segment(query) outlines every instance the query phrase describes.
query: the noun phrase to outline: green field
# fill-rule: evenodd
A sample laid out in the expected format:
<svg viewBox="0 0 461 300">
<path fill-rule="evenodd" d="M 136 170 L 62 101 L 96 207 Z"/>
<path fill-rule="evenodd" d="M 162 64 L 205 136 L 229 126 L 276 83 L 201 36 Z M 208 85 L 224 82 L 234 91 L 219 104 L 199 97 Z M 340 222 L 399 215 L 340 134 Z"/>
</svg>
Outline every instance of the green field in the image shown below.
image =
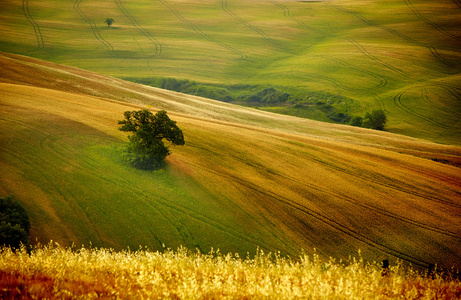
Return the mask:
<svg viewBox="0 0 461 300">
<path fill-rule="evenodd" d="M 461 88 L 460 84 L 461 52 L 461 12 L 459 1 L 445 0 L 435 2 L 416 0 L 365 1 L 343 0 L 330 1 L 208 0 L 183 1 L 179 0 L 138 1 L 78 0 L 66 1 L 32 0 L 14 1 L 4 0 L 0 5 L 0 51 L 16 53 L 77 67 L 120 78 L 137 78 L 168 77 L 192 80 L 202 83 L 272 85 L 341 95 L 359 101 L 351 113 L 360 115 L 377 108 L 385 109 L 389 119 L 387 130 L 444 144 L 460 144 Z M 267 108 L 268 110 L 324 120 L 322 116 L 291 107 Z M 115 22 L 110 29 L 103 21 L 110 16 Z"/>
<path fill-rule="evenodd" d="M 295 256 L 315 248 L 321 257 L 345 259 L 361 250 L 365 260 L 401 259 L 420 268 L 435 263 L 445 267 L 459 266 L 461 254 L 460 196 L 461 192 L 461 149 L 457 146 L 442 145 L 396 134 L 285 116 L 140 85 L 73 68 L 10 54 L 1 54 L 0 61 L 4 71 L 0 75 L 0 195 L 14 194 L 29 211 L 32 227 L 30 236 L 45 245 L 50 239 L 64 246 L 83 244 L 116 249 L 136 249 L 141 245 L 157 251 L 181 245 L 207 253 L 213 248 L 224 252 L 237 252 L 243 257 L 259 249 Z M 166 109 L 184 133 L 186 145 L 173 148 L 165 169 L 157 172 L 138 171 L 122 161 L 121 152 L 127 141 L 126 134 L 118 130 L 117 121 L 123 118 L 123 111 L 142 108 Z"/>
</svg>

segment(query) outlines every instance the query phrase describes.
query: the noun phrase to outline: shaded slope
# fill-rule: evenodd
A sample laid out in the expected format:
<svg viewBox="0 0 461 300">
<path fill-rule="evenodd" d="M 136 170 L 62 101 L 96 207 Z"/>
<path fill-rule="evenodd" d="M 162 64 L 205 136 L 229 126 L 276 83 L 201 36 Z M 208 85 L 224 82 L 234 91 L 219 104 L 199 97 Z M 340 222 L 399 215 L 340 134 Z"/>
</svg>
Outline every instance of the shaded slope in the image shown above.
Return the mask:
<svg viewBox="0 0 461 300">
<path fill-rule="evenodd" d="M 303 249 L 311 250 L 314 246 L 321 255 L 344 258 L 360 249 L 366 259 L 400 258 L 421 266 L 434 262 L 447 266 L 460 263 L 461 246 L 461 176 L 458 168 L 430 160 L 435 158 L 457 165 L 461 158 L 461 148 L 445 146 L 393 134 L 275 115 L 199 98 L 142 86 L 84 71 L 18 56 L 2 54 L 0 63 L 5 71 L 0 75 L 1 113 L 1 165 L 0 192 L 13 193 L 24 202 L 31 214 L 33 232 L 42 242 L 52 239 L 64 244 L 93 241 L 93 245 L 118 248 L 146 245 L 152 248 L 175 247 L 181 244 L 206 251 L 213 247 L 224 251 L 253 252 L 257 246 L 270 251 L 280 250 L 284 254 L 298 254 Z M 131 169 L 120 160 L 120 150 L 125 142 L 125 135 L 117 130 L 117 123 L 124 111 L 143 108 L 147 105 L 167 110 L 185 134 L 186 146 L 174 148 L 165 171 L 150 173 Z"/>
</svg>

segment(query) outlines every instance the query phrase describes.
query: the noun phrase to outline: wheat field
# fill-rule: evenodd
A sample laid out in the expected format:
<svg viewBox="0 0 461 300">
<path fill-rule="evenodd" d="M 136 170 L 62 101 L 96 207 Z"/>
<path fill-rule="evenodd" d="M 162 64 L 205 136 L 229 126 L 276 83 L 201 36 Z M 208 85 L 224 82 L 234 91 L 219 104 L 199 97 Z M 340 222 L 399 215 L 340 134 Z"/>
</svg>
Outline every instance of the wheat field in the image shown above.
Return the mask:
<svg viewBox="0 0 461 300">
<path fill-rule="evenodd" d="M 5 173 L 0 179 L 0 192 L 5 195 L 15 194 L 30 212 L 32 225 L 31 238 L 45 244 L 52 239 L 65 246 L 92 242 L 94 246 L 121 250 L 145 245 L 154 250 L 162 249 L 162 244 L 174 249 L 182 245 L 206 253 L 213 247 L 226 252 L 245 254 L 259 247 L 265 251 L 297 256 L 301 251 L 316 248 L 322 257 L 344 259 L 361 248 L 363 258 L 369 261 L 399 258 L 422 267 L 434 262 L 447 268 L 460 264 L 460 172 L 460 147 L 442 145 L 390 133 L 289 117 L 139 85 L 77 69 L 13 55 L 2 55 L 1 62 L 6 68 L 1 78 L 0 163 Z M 186 146 L 174 148 L 166 169 L 159 172 L 140 172 L 125 164 L 120 153 L 126 142 L 126 135 L 117 129 L 117 120 L 121 119 L 125 110 L 166 109 L 186 135 Z"/>
<path fill-rule="evenodd" d="M 110 249 L 63 247 L 56 243 L 51 243 L 46 246 L 36 246 L 29 255 L 25 249 L 14 254 L 10 249 L 3 248 L 0 255 L 0 296 L 4 299 L 147 299 L 459 299 L 461 295 L 461 282 L 455 278 L 435 272 L 434 274 L 420 273 L 399 264 L 392 266 L 385 273 L 377 263 L 366 263 L 359 256 L 348 261 L 322 260 L 315 254 L 304 254 L 296 258 L 283 258 L 279 254 L 267 253 L 259 250 L 251 257 L 242 258 L 238 255 L 220 253 L 219 250 L 204 254 L 181 248 L 175 251 L 168 249 L 162 252 L 155 252 L 141 248 L 135 251 L 126 251 L 116 252 Z"/>
</svg>

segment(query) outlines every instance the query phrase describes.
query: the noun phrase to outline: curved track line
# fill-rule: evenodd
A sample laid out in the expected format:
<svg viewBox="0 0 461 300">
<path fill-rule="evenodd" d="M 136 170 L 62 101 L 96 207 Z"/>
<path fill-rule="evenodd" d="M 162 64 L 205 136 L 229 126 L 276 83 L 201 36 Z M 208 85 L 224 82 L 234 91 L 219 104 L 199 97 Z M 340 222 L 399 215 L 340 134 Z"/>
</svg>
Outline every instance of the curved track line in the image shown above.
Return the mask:
<svg viewBox="0 0 461 300">
<path fill-rule="evenodd" d="M 396 180 L 392 178 L 378 174 L 381 180 L 377 180 L 376 175 L 369 175 L 367 176 L 365 172 L 361 172 L 358 174 L 353 172 L 348 168 L 344 168 L 327 163 L 319 159 L 311 159 L 314 161 L 324 165 L 329 168 L 361 179 L 365 181 L 372 182 L 377 185 L 386 187 L 393 190 L 403 193 L 409 194 L 431 201 L 440 203 L 456 208 L 461 208 L 461 204 L 456 203 L 452 201 L 443 200 L 437 195 L 426 195 L 422 193 L 412 190 L 408 188 L 404 188 L 407 184 L 400 182 L 400 186 L 396 186 Z"/>
<path fill-rule="evenodd" d="M 37 40 L 38 46 L 35 50 L 40 50 L 44 48 L 44 42 L 39 25 L 37 24 L 31 15 L 29 9 L 29 0 L 23 0 L 23 12 L 25 16 L 31 24 L 33 27 L 35 34 Z"/>
<path fill-rule="evenodd" d="M 114 49 L 111 44 L 104 39 L 100 34 L 95 23 L 90 20 L 83 12 L 79 7 L 80 4 L 82 0 L 76 0 L 73 6 L 74 9 L 79 15 L 90 27 L 96 39 L 103 44 L 111 56 L 116 56 L 114 52 Z"/>
<path fill-rule="evenodd" d="M 232 179 L 242 185 L 266 196 L 278 202 L 282 203 L 303 213 L 310 216 L 347 235 L 381 251 L 417 265 L 426 267 L 428 263 L 424 261 L 406 254 L 398 250 L 396 250 L 385 245 L 374 241 L 365 235 L 353 230 L 326 216 L 318 212 L 316 212 L 301 204 L 294 202 L 290 199 L 267 190 L 263 190 L 262 188 L 240 178 L 228 174 Z"/>
<path fill-rule="evenodd" d="M 412 225 L 457 239 L 461 239 L 461 237 L 455 233 L 451 231 L 443 229 L 420 222 L 391 212 L 387 211 L 380 207 L 369 204 L 366 204 L 351 197 L 328 190 L 327 189 L 323 190 L 315 186 L 315 185 L 300 181 L 293 177 L 285 176 L 285 178 L 297 183 L 306 187 L 310 190 L 315 190 L 322 193 L 325 193 L 333 197 L 339 198 L 343 200 L 363 208 L 374 212 L 397 220 Z"/>
<path fill-rule="evenodd" d="M 420 79 L 416 78 L 401 70 L 389 64 L 384 62 L 380 59 L 369 52 L 359 43 L 353 39 L 348 39 L 347 41 L 353 45 L 363 54 L 371 60 L 385 67 L 390 70 L 400 74 L 408 78 L 416 80 L 421 81 Z"/>
<path fill-rule="evenodd" d="M 24 156 L 22 156 L 6 148 L 2 148 L 2 152 L 6 153 L 18 161 L 25 164 L 30 167 L 40 172 L 40 177 L 48 183 L 56 192 L 62 199 L 57 198 L 50 195 L 51 197 L 65 205 L 74 213 L 75 217 L 80 218 L 84 216 L 93 229 L 93 231 L 98 238 L 100 243 L 104 246 L 104 242 L 94 224 L 86 211 L 82 206 L 77 197 L 67 188 L 65 184 L 60 184 L 56 180 L 56 174 L 50 173 L 48 169 L 41 163 L 39 163 L 34 160 Z M 45 142 L 48 143 L 51 141 L 45 137 L 40 141 L 41 147 Z M 64 197 L 66 194 L 73 198 L 73 201 L 67 201 L 70 199 Z"/>
<path fill-rule="evenodd" d="M 461 7 L 461 1 L 459 0 L 453 0 L 453 1 L 457 7 L 458 6 L 460 9 Z"/>
<path fill-rule="evenodd" d="M 227 0 L 222 0 L 221 5 L 223 9 L 226 13 L 227 14 L 246 27 L 254 31 L 262 37 L 267 41 L 272 44 L 276 47 L 279 48 L 285 52 L 291 52 L 286 48 L 284 47 L 278 42 L 272 38 L 262 30 L 250 24 L 246 21 L 242 19 L 238 16 L 231 10 L 229 9 Z"/>
<path fill-rule="evenodd" d="M 100 163 L 92 158 L 88 157 L 93 163 L 85 161 L 78 163 L 69 158 L 69 156 L 57 150 L 57 146 L 67 150 L 67 145 L 61 141 L 58 143 L 56 139 L 51 140 L 46 136 L 50 135 L 47 131 L 39 130 L 28 123 L 21 121 L 8 120 L 0 118 L 2 120 L 20 125 L 42 137 L 40 143 L 40 147 L 45 150 L 53 151 L 62 163 L 67 164 L 91 177 L 104 181 L 109 184 L 116 184 L 128 190 L 134 191 L 144 199 L 145 203 L 158 212 L 161 217 L 175 229 L 179 236 L 183 237 L 180 227 L 181 223 L 175 222 L 162 211 L 171 210 L 184 215 L 215 228 L 220 231 L 257 246 L 263 247 L 269 251 L 274 248 L 263 241 L 249 235 L 244 234 L 232 227 L 218 221 L 202 213 L 176 203 L 174 203 L 159 195 L 155 195 L 155 201 L 148 201 L 153 199 L 153 195 L 149 194 L 144 190 L 116 173 L 106 174 L 99 173 L 94 168 Z M 44 177 L 55 189 L 61 195 L 68 194 L 74 199 L 73 203 L 79 206 L 94 229 L 95 233 L 99 236 L 101 244 L 103 243 L 97 230 L 94 223 L 78 201 L 78 197 L 74 195 L 70 189 L 56 183 L 55 174 L 51 174 L 46 167 L 29 158 L 24 158 L 34 165 L 36 169 L 40 169 Z M 19 161 L 23 161 L 20 156 L 14 153 L 10 153 Z M 74 206 L 69 205 L 69 208 L 73 210 L 75 215 L 79 216 Z M 7 149 L 3 148 L 2 151 L 11 152 Z M 186 236 L 183 241 L 187 241 Z M 72 203 L 70 200 L 66 202 Z"/>
<path fill-rule="evenodd" d="M 187 20 L 180 14 L 178 10 L 177 10 L 165 0 L 159 0 L 162 4 L 170 10 L 180 21 L 186 25 L 195 32 L 200 35 L 205 39 L 222 47 L 240 56 L 241 59 L 245 60 L 248 56 L 244 53 L 230 46 L 211 37 L 198 28 L 197 26 Z"/>
<path fill-rule="evenodd" d="M 384 62 L 369 52 L 359 43 L 353 39 L 347 39 L 346 41 L 350 43 L 356 47 L 361 53 L 374 62 L 379 64 L 385 67 L 390 70 L 400 74 L 408 78 L 418 80 L 418 79 L 413 77 L 401 70 L 389 64 Z M 291 16 L 289 8 L 281 4 L 276 1 L 271 1 L 273 3 L 284 11 L 284 16 L 290 19 L 305 28 L 321 35 L 325 37 L 334 37 L 334 35 L 324 32 L 306 24 L 300 20 L 295 18 Z"/>
<path fill-rule="evenodd" d="M 121 0 L 115 0 L 116 3 L 119 8 L 122 12 L 130 21 L 137 30 L 144 36 L 151 41 L 151 42 L 155 47 L 155 52 L 154 56 L 158 56 L 160 55 L 162 51 L 162 47 L 161 43 L 142 27 L 137 21 L 126 9 L 123 5 Z"/>
<path fill-rule="evenodd" d="M 410 0 L 404 0 L 405 3 L 408 8 L 414 13 L 417 18 L 424 22 L 428 24 L 441 33 L 446 35 L 456 40 L 460 41 L 461 39 L 461 37 L 456 36 L 448 32 L 447 32 L 438 25 L 428 19 L 421 14 L 413 5 Z"/>
<path fill-rule="evenodd" d="M 339 59 L 331 57 L 325 57 L 336 62 L 339 64 L 367 75 L 375 79 L 379 82 L 376 86 L 372 87 L 371 88 L 374 89 L 378 89 L 386 86 L 388 82 L 387 79 L 386 79 L 378 74 L 375 73 L 353 65 Z M 370 90 L 370 88 L 362 88 L 356 88 L 356 90 Z"/>
<path fill-rule="evenodd" d="M 404 105 L 401 98 L 405 92 L 399 92 L 394 98 L 394 104 L 399 108 L 406 112 L 408 114 L 412 115 L 425 121 L 431 124 L 439 127 L 443 129 L 449 129 L 449 126 L 446 125 L 435 121 L 428 117 L 421 114 L 415 112 L 409 108 Z"/>
<path fill-rule="evenodd" d="M 321 35 L 326 36 L 334 36 L 329 34 L 328 34 L 312 27 L 297 19 L 291 16 L 291 15 L 289 10 L 290 9 L 276 1 L 270 1 L 274 4 L 280 8 L 284 11 L 284 16 L 288 18 L 302 26 Z"/>
<path fill-rule="evenodd" d="M 201 169 L 219 176 L 224 176 L 235 183 L 245 187 L 268 198 L 292 208 L 296 209 L 304 214 L 314 218 L 339 231 L 349 236 L 366 244 L 383 252 L 420 266 L 427 267 L 428 263 L 420 259 L 411 256 L 382 244 L 371 239 L 365 235 L 349 228 L 328 217 L 321 213 L 314 211 L 303 205 L 281 195 L 265 189 L 248 181 L 238 176 L 233 175 L 229 173 L 224 174 L 199 165 L 195 163 L 191 163 Z"/>
<path fill-rule="evenodd" d="M 355 17 L 359 19 L 368 25 L 373 27 L 377 27 L 388 32 L 405 40 L 411 43 L 425 48 L 429 50 L 434 57 L 440 62 L 445 65 L 451 68 L 456 68 L 455 64 L 442 57 L 434 47 L 425 44 L 421 42 L 415 40 L 399 32 L 384 26 L 376 24 L 369 20 L 364 17 L 358 13 L 355 12 L 336 5 L 331 4 L 327 1 L 324 1 L 323 3 L 336 9 L 342 11 Z"/>
</svg>

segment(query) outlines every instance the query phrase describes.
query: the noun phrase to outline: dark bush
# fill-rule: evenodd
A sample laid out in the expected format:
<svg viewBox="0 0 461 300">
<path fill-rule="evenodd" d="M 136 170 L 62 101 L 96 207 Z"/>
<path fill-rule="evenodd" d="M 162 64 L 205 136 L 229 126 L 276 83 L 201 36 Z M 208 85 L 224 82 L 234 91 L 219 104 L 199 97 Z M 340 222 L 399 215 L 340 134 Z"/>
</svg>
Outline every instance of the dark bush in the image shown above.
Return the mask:
<svg viewBox="0 0 461 300">
<path fill-rule="evenodd" d="M 0 246 L 9 246 L 13 248 L 19 248 L 21 243 L 28 247 L 30 244 L 29 235 L 30 227 L 31 227 L 28 214 L 23 205 L 14 198 L 14 196 L 9 196 L 5 197 L 0 197 Z"/>
</svg>

